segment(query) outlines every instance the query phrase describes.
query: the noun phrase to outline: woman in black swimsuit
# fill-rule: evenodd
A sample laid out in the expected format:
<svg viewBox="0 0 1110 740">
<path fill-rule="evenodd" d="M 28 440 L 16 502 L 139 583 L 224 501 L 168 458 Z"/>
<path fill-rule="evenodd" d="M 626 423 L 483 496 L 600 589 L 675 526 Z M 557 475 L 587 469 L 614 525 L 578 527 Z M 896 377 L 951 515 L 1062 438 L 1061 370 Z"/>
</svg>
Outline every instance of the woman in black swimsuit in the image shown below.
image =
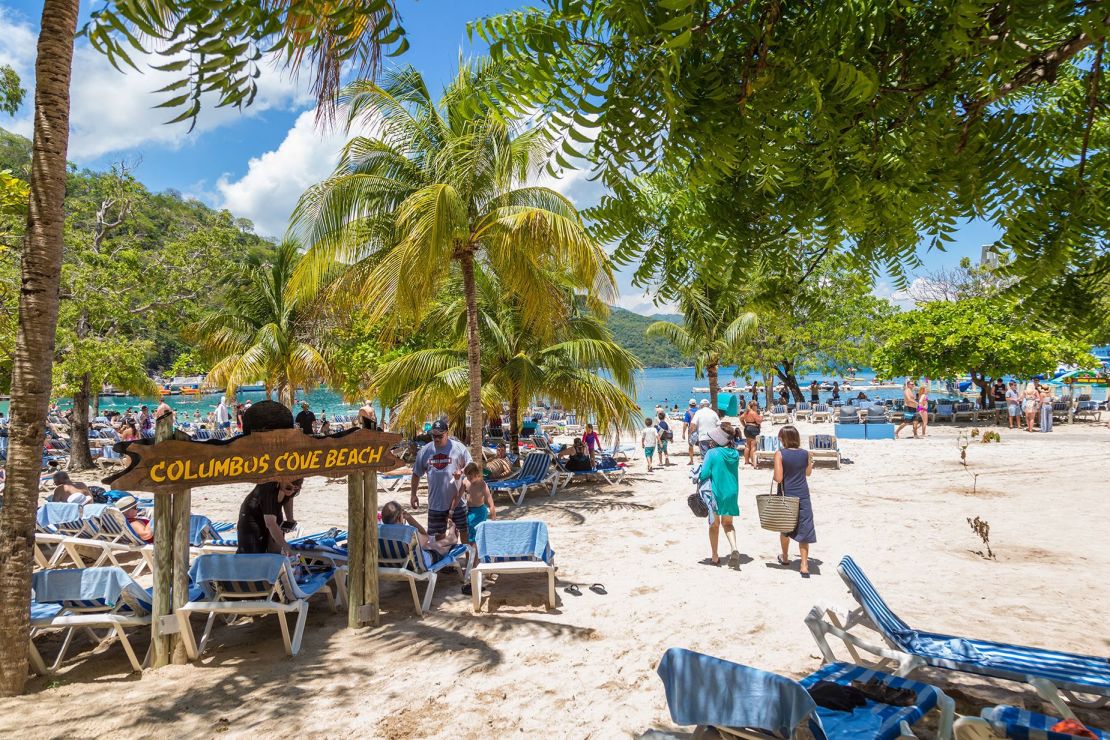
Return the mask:
<svg viewBox="0 0 1110 740">
<path fill-rule="evenodd" d="M 760 433 L 763 418 L 759 411 L 758 401 L 752 400 L 748 404 L 744 414 L 740 417 L 740 421 L 743 426 L 745 444 L 743 460 L 744 464 L 751 464 L 754 468 L 756 464 L 756 440 Z"/>
</svg>

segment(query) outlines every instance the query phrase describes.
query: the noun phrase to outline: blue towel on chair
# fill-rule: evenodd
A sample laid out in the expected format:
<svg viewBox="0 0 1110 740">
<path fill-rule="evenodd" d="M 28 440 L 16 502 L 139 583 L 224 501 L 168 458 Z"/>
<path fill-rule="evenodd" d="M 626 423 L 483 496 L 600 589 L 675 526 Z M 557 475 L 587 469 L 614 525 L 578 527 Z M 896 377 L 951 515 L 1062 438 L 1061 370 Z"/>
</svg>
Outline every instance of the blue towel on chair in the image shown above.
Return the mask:
<svg viewBox="0 0 1110 740">
<path fill-rule="evenodd" d="M 36 603 L 87 602 L 90 606 L 95 603 L 113 607 L 117 604 L 125 590 L 130 592 L 140 604 L 149 605 L 147 593 L 120 567 L 96 567 L 81 569 L 55 569 L 39 571 L 33 575 L 33 587 Z"/>
<path fill-rule="evenodd" d="M 475 531 L 475 541 L 480 562 L 486 563 L 525 560 L 541 561 L 551 564 L 554 554 L 549 545 L 546 523 L 538 521 L 486 521 L 478 525 Z"/>
<path fill-rule="evenodd" d="M 38 508 L 36 519 L 38 526 L 46 528 L 53 528 L 57 525 L 75 522 L 81 520 L 81 508 L 77 503 L 47 502 Z"/>
<path fill-rule="evenodd" d="M 211 581 L 226 582 L 230 581 L 275 583 L 283 567 L 288 561 L 283 555 L 271 553 L 261 554 L 206 554 L 197 558 L 190 570 L 190 578 L 193 583 L 200 585 Z"/>
</svg>

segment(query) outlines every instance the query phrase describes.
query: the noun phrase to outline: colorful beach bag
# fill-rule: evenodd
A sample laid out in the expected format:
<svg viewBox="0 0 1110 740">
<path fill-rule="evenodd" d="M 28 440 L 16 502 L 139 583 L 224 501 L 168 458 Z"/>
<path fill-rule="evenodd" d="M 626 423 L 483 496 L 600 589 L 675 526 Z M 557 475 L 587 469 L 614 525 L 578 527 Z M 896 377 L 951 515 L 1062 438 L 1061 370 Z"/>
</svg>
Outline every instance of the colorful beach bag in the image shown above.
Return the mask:
<svg viewBox="0 0 1110 740">
<path fill-rule="evenodd" d="M 796 531 L 799 511 L 799 499 L 785 496 L 780 485 L 775 493 L 775 484 L 772 479 L 772 492 L 768 494 L 756 495 L 756 503 L 761 527 L 766 530 L 784 533 Z"/>
</svg>

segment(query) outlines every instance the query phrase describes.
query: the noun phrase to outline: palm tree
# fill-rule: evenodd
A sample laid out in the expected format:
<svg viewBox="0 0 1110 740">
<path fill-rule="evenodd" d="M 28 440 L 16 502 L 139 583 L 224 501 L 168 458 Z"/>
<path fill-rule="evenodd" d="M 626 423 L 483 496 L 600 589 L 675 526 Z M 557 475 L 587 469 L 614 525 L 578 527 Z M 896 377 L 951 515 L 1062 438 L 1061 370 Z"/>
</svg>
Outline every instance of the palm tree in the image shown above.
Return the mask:
<svg viewBox="0 0 1110 740">
<path fill-rule="evenodd" d="M 535 398 L 546 398 L 595 418 L 602 433 L 631 427 L 640 413 L 635 400 L 634 375 L 641 365 L 635 357 L 615 343 L 604 322 L 568 290 L 557 308 L 567 313 L 567 320 L 544 331 L 527 329 L 520 300 L 505 297 L 499 282 L 481 273 L 477 274 L 480 334 L 483 342 L 481 396 L 486 410 L 501 415 L 503 398 L 508 404 L 510 438 L 514 452 L 519 451 L 518 439 L 523 405 Z M 410 425 L 444 409 L 455 418 L 463 418 L 468 406 L 467 325 L 461 310 L 464 299 L 457 293 L 436 307 L 422 325 L 454 338 L 446 347 L 418 350 L 383 365 L 374 376 L 374 386 L 383 398 L 398 402 L 397 422 Z"/>
<path fill-rule="evenodd" d="M 475 456 L 480 452 L 483 426 L 482 367 L 475 272 L 479 267 L 495 274 L 506 293 L 519 302 L 522 321 L 527 328 L 562 319 L 551 307 L 559 290 L 544 278 L 548 271 L 562 270 L 598 295 L 612 294 L 612 279 L 605 251 L 588 237 L 576 209 L 565 197 L 548 188 L 528 185 L 550 144 L 542 126 L 527 128 L 510 121 L 489 106 L 475 85 L 479 71 L 464 63 L 437 105 L 419 73 L 409 67 L 385 76 L 381 85 L 362 80 L 346 88 L 340 99 L 348 106 L 348 131 L 361 128 L 375 132 L 373 136 L 354 136 L 347 144 L 334 175 L 304 193 L 293 215 L 293 231 L 309 249 L 296 275 L 299 286 L 311 290 L 338 273 L 332 289 L 334 296 L 360 300 L 373 317 L 417 321 L 430 309 L 431 301 L 454 273 L 461 277 L 467 326 L 466 342 L 470 444 Z"/>
<path fill-rule="evenodd" d="M 0 655 L 0 696 L 21 694 L 27 676 L 33 539 L 42 446 L 51 391 L 51 377 L 59 302 L 73 51 L 79 8 L 79 0 L 44 0 L 36 54 L 32 165 L 26 241 L 22 249 L 17 341 L 13 357 L 10 443 L 7 460 L 6 501 L 0 515 Z M 131 44 L 154 35 L 167 53 L 176 55 L 186 46 L 195 63 L 169 62 L 191 81 L 197 94 L 176 98 L 187 108 L 185 118 L 199 113 L 201 87 L 218 92 L 226 104 L 251 105 L 254 69 L 250 66 L 259 48 L 280 48 L 295 75 L 306 53 L 316 68 L 312 81 L 322 110 L 328 112 L 343 61 L 354 60 L 374 72 L 383 46 L 404 42 L 393 16 L 391 0 L 376 0 L 369 6 L 336 7 L 334 0 L 278 0 L 247 13 L 226 14 L 226 3 L 198 0 L 171 3 L 158 0 L 141 3 L 106 4 L 96 10 L 103 22 L 95 46 L 120 60 L 123 49 L 118 40 L 125 23 L 142 26 L 143 33 L 127 34 Z M 219 41 L 224 52 L 206 57 L 198 49 Z M 187 13 L 195 22 L 183 22 Z"/>
<path fill-rule="evenodd" d="M 226 309 L 203 318 L 196 331 L 201 350 L 214 363 L 206 379 L 207 384 L 226 388 L 227 395 L 234 396 L 237 386 L 262 380 L 268 392 L 275 391 L 280 402 L 292 408 L 297 387 L 307 388 L 332 379 L 332 369 L 324 353 L 309 343 L 309 312 L 304 297 L 292 290 L 290 282 L 299 260 L 298 246 L 288 239 L 277 248 L 272 263 L 247 266 L 240 288 L 232 290 Z"/>
<path fill-rule="evenodd" d="M 728 289 L 695 282 L 680 291 L 678 303 L 685 322 L 681 325 L 665 321 L 653 322 L 645 331 L 645 336 L 664 338 L 686 356 L 694 358 L 696 377 L 708 376 L 711 407 L 716 411 L 719 388 L 718 369 L 721 364 L 733 359 L 743 339 L 757 323 L 755 313 L 740 310 Z"/>
</svg>

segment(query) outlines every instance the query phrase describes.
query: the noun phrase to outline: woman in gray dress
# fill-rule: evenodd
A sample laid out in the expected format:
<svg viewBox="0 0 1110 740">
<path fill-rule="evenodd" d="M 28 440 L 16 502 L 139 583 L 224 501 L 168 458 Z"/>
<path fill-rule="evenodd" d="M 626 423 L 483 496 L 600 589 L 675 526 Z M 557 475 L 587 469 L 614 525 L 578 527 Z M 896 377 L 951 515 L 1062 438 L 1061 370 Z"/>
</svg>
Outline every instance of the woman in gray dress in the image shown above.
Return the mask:
<svg viewBox="0 0 1110 740">
<path fill-rule="evenodd" d="M 807 479 L 813 468 L 813 458 L 808 451 L 800 449 L 800 436 L 798 431 L 792 424 L 781 428 L 778 435 L 780 446 L 774 457 L 774 481 L 782 484 L 785 495 L 799 498 L 799 509 L 796 529 L 792 532 L 780 535 L 780 542 L 782 553 L 777 559 L 780 564 L 786 566 L 790 565 L 789 552 L 789 539 L 798 542 L 801 561 L 800 570 L 802 578 L 809 578 L 808 564 L 809 544 L 816 542 L 816 537 Z"/>
</svg>

